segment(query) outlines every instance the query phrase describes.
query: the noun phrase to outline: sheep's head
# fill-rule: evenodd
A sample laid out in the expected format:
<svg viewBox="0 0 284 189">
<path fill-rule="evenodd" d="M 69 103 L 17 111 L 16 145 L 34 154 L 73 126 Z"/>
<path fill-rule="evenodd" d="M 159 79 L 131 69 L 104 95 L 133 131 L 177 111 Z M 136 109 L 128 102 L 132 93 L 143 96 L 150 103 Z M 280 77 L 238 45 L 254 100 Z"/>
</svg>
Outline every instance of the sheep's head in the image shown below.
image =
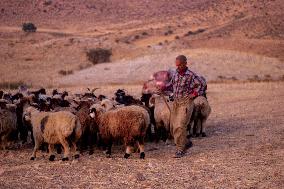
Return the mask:
<svg viewBox="0 0 284 189">
<path fill-rule="evenodd" d="M 99 104 L 94 104 L 90 107 L 89 112 L 89 114 L 91 118 L 96 118 L 98 114 L 105 112 L 105 109 Z"/>
<path fill-rule="evenodd" d="M 35 107 L 29 106 L 31 107 L 26 108 L 24 112 L 23 113 L 23 117 L 24 121 L 28 121 L 27 122 L 31 121 L 31 117 L 33 112 L 38 112 L 38 111 Z"/>
<path fill-rule="evenodd" d="M 95 118 L 96 114 L 96 108 L 92 108 L 91 110 L 90 108 L 89 114 L 91 118 Z"/>
<path fill-rule="evenodd" d="M 28 107 L 23 113 L 23 117 L 24 121 L 30 121 L 31 119 L 31 107 Z"/>
<path fill-rule="evenodd" d="M 111 110 L 109 109 L 115 108 L 114 103 L 114 102 L 108 99 L 105 99 L 101 101 L 101 106 L 105 108 L 106 111 Z"/>
</svg>

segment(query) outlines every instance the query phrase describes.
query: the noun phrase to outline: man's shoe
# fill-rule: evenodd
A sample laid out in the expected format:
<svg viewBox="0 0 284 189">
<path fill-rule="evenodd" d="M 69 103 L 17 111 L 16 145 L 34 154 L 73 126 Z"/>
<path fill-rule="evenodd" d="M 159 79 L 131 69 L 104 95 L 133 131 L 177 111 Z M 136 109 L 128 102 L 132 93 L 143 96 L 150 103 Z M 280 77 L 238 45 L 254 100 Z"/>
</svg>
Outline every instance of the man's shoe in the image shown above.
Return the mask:
<svg viewBox="0 0 284 189">
<path fill-rule="evenodd" d="M 184 156 L 185 154 L 185 152 L 181 151 L 177 151 L 175 154 L 174 158 L 180 158 Z"/>
</svg>

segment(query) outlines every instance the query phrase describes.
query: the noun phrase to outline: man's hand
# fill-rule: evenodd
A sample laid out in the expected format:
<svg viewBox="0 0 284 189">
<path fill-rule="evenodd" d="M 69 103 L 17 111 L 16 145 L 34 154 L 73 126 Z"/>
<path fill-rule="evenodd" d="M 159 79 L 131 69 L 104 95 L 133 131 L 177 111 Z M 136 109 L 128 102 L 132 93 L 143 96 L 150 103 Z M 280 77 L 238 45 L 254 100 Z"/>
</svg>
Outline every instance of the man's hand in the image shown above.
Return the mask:
<svg viewBox="0 0 284 189">
<path fill-rule="evenodd" d="M 192 93 L 194 97 L 197 97 L 198 95 L 199 94 L 195 91 Z"/>
<path fill-rule="evenodd" d="M 189 95 L 189 98 L 192 99 L 196 98 L 198 95 L 199 94 L 195 91 Z"/>
</svg>

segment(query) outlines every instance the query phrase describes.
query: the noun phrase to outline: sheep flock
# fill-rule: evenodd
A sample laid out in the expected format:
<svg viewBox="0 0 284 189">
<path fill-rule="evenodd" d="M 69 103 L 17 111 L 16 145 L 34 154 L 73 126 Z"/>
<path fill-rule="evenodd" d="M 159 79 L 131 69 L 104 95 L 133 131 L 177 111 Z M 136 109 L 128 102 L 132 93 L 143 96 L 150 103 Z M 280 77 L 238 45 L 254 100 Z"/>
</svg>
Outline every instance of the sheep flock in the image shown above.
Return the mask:
<svg viewBox="0 0 284 189">
<path fill-rule="evenodd" d="M 141 160 L 145 158 L 145 143 L 162 141 L 167 142 L 171 141 L 170 124 L 169 122 L 171 114 L 172 102 L 169 96 L 142 93 L 140 100 L 132 96 L 122 89 L 118 89 L 112 97 L 96 94 L 96 89 L 87 89 L 85 93 L 75 94 L 71 94 L 66 91 L 59 91 L 55 89 L 49 93 L 43 88 L 32 91 L 25 89 L 12 93 L 5 91 L 0 91 L 0 150 L 7 150 L 16 143 L 21 145 L 27 143 L 32 143 L 34 147 L 30 159 L 35 161 L 38 150 L 48 153 L 50 162 L 55 160 L 55 152 L 62 154 L 62 161 L 66 161 L 71 158 L 78 159 L 83 151 L 88 151 L 90 155 L 98 153 L 105 153 L 106 157 L 111 157 L 111 151 L 112 145 L 119 145 L 123 144 L 125 148 L 124 158 L 129 158 L 133 152 L 139 152 Z M 188 137 L 206 137 L 205 133 L 206 121 L 211 111 L 211 109 L 207 101 L 204 97 L 197 97 L 194 101 L 194 109 L 188 129 Z M 95 147 L 101 150 L 95 153 Z"/>
</svg>

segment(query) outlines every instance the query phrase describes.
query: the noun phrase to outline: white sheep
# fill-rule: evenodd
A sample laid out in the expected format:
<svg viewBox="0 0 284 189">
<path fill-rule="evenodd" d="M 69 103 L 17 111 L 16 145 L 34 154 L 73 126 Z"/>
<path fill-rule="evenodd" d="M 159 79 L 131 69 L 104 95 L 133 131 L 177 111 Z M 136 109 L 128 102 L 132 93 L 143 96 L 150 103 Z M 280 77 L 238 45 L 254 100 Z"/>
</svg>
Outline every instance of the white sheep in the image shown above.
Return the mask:
<svg viewBox="0 0 284 189">
<path fill-rule="evenodd" d="M 211 112 L 211 108 L 206 98 L 202 96 L 199 96 L 195 98 L 193 102 L 194 104 L 194 109 L 192 114 L 190 123 L 188 127 L 188 129 L 192 135 L 198 137 L 201 135 L 202 137 L 206 137 L 205 130 L 205 125 L 208 118 Z M 193 127 L 191 127 L 192 125 L 193 123 Z"/>
<path fill-rule="evenodd" d="M 169 138 L 170 138 L 170 119 L 171 113 L 173 106 L 173 102 L 169 100 L 170 99 L 166 96 L 159 95 L 155 94 L 150 99 L 150 106 L 154 106 L 154 118 L 156 123 L 156 127 L 157 137 L 160 138 L 161 136 L 164 141 Z"/>
<path fill-rule="evenodd" d="M 36 108 L 30 107 L 25 110 L 24 115 L 25 121 L 30 121 L 33 128 L 33 134 L 35 142 L 35 146 L 30 160 L 34 160 L 36 156 L 36 153 L 42 143 L 44 142 L 48 143 L 49 152 L 50 154 L 49 160 L 52 161 L 54 160 L 55 156 L 53 153 L 55 144 L 60 144 L 64 147 L 64 152 L 63 161 L 67 160 L 70 152 L 69 145 L 69 141 L 74 149 L 75 153 L 75 158 L 79 158 L 79 153 L 77 150 L 76 142 L 78 141 L 82 133 L 81 126 L 80 122 L 76 116 L 70 112 L 65 111 L 55 112 L 39 112 Z"/>
</svg>

